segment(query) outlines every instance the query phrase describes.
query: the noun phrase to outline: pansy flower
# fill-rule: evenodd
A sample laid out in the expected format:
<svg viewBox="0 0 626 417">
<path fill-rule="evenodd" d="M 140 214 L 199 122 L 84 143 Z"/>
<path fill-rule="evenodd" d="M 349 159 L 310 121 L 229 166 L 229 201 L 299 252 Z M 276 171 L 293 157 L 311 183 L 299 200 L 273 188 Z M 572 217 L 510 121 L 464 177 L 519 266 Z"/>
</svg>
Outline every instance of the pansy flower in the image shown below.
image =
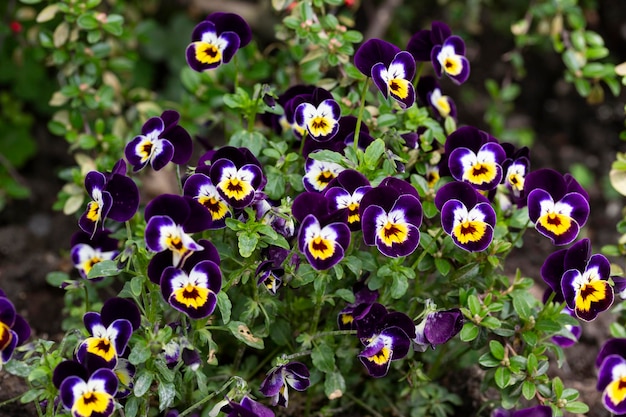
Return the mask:
<svg viewBox="0 0 626 417">
<path fill-rule="evenodd" d="M 183 188 L 183 194 L 192 198 L 199 202 L 202 206 L 206 208 L 211 215 L 212 221 L 211 225 L 208 229 L 217 229 L 224 228 L 226 224 L 226 219 L 231 216 L 230 208 L 227 202 L 223 199 L 215 186 L 211 181 L 208 175 L 201 173 L 195 173 L 186 179 Z"/>
<path fill-rule="evenodd" d="M 3 364 L 9 361 L 16 347 L 23 344 L 30 336 L 31 331 L 30 327 L 26 321 L 21 315 L 17 314 L 13 303 L 7 298 L 5 293 L 0 288 L 0 371 Z"/>
<path fill-rule="evenodd" d="M 186 48 L 186 57 L 188 65 L 194 70 L 200 72 L 216 68 L 223 63 L 228 63 L 233 57 L 239 48 L 246 46 L 251 40 L 252 36 L 250 27 L 244 19 L 238 15 L 231 13 L 216 12 L 208 15 L 206 19 L 197 25 L 192 32 L 192 43 Z"/>
<path fill-rule="evenodd" d="M 445 185 L 439 189 L 435 197 L 435 204 L 441 213 L 441 223 L 445 232 L 452 237 L 453 242 L 459 247 L 470 252 L 477 252 L 485 250 L 491 243 L 496 222 L 496 216 L 495 211 L 486 198 L 468 184 L 461 182 L 453 182 Z"/>
<path fill-rule="evenodd" d="M 403 109 L 412 106 L 415 101 L 415 92 L 412 80 L 415 75 L 415 60 L 409 52 L 403 51 L 399 51 L 394 57 L 390 64 L 387 65 L 382 62 L 378 62 L 372 67 L 371 76 L 375 84 L 386 99 L 390 95 Z"/>
<path fill-rule="evenodd" d="M 310 383 L 309 379 L 310 375 L 308 368 L 303 363 L 297 362 L 289 362 L 275 367 L 269 371 L 266 377 L 261 384 L 259 390 L 265 397 L 271 397 L 271 404 L 287 407 L 289 398 L 288 389 L 290 387 L 298 391 L 304 391 L 309 387 Z"/>
<path fill-rule="evenodd" d="M 318 160 L 308 157 L 305 163 L 305 174 L 303 177 L 303 183 L 305 190 L 313 192 L 320 192 L 324 191 L 330 182 L 338 176 L 340 172 L 345 171 L 344 167 L 336 163 Z"/>
<path fill-rule="evenodd" d="M 359 206 L 363 196 L 372 188 L 366 177 L 357 171 L 353 170 L 342 170 L 329 184 L 324 193 L 325 197 L 329 200 L 331 210 L 343 210 L 347 211 L 347 219 L 348 225 L 352 231 L 360 230 L 361 226 Z"/>
<path fill-rule="evenodd" d="M 405 314 L 400 312 L 386 312 L 386 309 L 378 304 L 373 304 L 383 308 L 370 309 L 370 312 L 385 312 L 381 315 L 376 314 L 376 319 L 372 320 L 368 317 L 364 317 L 358 321 L 358 337 L 365 346 L 358 356 L 370 375 L 377 378 L 385 376 L 388 372 L 391 362 L 405 357 L 410 349 L 411 339 L 415 338 L 415 326 L 411 319 Z"/>
<path fill-rule="evenodd" d="M 90 271 L 94 265 L 104 260 L 113 260 L 119 253 L 118 247 L 119 241 L 110 236 L 110 231 L 106 229 L 102 231 L 97 231 L 91 238 L 89 234 L 82 231 L 75 233 L 72 237 L 70 255 L 75 268 L 79 271 L 81 277 L 87 279 Z M 93 278 L 94 280 L 99 278 Z"/>
<path fill-rule="evenodd" d="M 604 357 L 599 370 L 597 386 L 598 391 L 603 391 L 602 400 L 604 407 L 612 413 L 616 415 L 621 415 L 626 414 L 626 359 L 620 354 L 612 354 Z"/>
<path fill-rule="evenodd" d="M 206 317 L 213 313 L 217 302 L 217 293 L 221 290 L 222 281 L 221 272 L 218 265 L 211 261 L 206 260 L 195 264 L 189 272 L 175 267 L 168 267 L 163 271 L 160 284 L 163 297 L 173 308 L 182 312 L 193 319 L 198 319 Z"/>
<path fill-rule="evenodd" d="M 585 270 L 587 262 L 591 255 L 590 239 L 583 239 L 574 243 L 570 248 L 557 250 L 549 255 L 545 260 L 540 270 L 540 274 L 542 278 L 548 285 L 551 291 L 555 293 L 554 301 L 560 303 L 565 302 L 562 289 L 562 279 L 565 272 L 566 271 L 575 269 L 581 271 Z"/>
<path fill-rule="evenodd" d="M 496 409 L 491 413 L 491 417 L 553 417 L 552 407 L 545 405 L 539 405 L 531 407 L 517 410 Z"/>
<path fill-rule="evenodd" d="M 124 160 L 119 160 L 111 172 L 102 173 L 98 171 L 91 171 L 85 177 L 85 187 L 92 200 L 88 203 L 86 211 L 82 214 L 78 222 L 80 228 L 85 232 L 91 235 L 95 233 L 99 225 L 102 230 L 105 219 L 109 218 L 119 222 L 125 222 L 133 217 L 139 207 L 139 189 L 132 179 L 126 176 L 126 164 Z"/>
<path fill-rule="evenodd" d="M 599 313 L 606 310 L 612 305 L 614 298 L 613 289 L 608 281 L 610 270 L 610 264 L 608 260 L 604 255 L 599 254 L 595 254 L 588 258 L 587 264 L 583 270 L 573 269 L 565 271 L 561 283 L 564 298 L 569 308 L 573 310 L 578 318 L 585 321 L 593 321 Z"/>
<path fill-rule="evenodd" d="M 423 104 L 428 106 L 433 112 L 436 118 L 440 119 L 444 119 L 448 117 L 456 118 L 457 111 L 454 101 L 448 96 L 443 94 L 438 82 L 433 76 L 422 76 L 419 80 L 416 88 L 418 97 Z"/>
<path fill-rule="evenodd" d="M 422 208 L 417 190 L 405 181 L 390 177 L 382 181 L 379 186 L 368 191 L 363 197 L 360 204 L 361 225 L 363 232 L 363 238 L 365 243 L 370 246 L 376 246 L 381 253 L 389 257 L 407 256 L 414 252 L 419 243 L 420 237 L 419 228 L 422 222 Z"/>
<path fill-rule="evenodd" d="M 455 84 L 459 85 L 463 83 L 469 78 L 470 70 L 469 60 L 465 56 L 465 44 L 462 38 L 453 35 L 447 38 L 442 45 L 435 45 L 431 52 L 431 61 L 436 74 L 439 78 L 445 73 Z"/>
<path fill-rule="evenodd" d="M 262 190 L 266 182 L 259 162 L 250 151 L 244 148 L 238 148 L 226 146 L 215 152 L 211 157 L 211 164 L 209 170 L 209 176 L 213 185 L 215 185 L 220 196 L 232 207 L 236 209 L 241 209 L 252 204 L 255 197 L 255 193 Z"/>
<path fill-rule="evenodd" d="M 166 110 L 159 116 L 152 117 L 146 121 L 142 127 L 141 134 L 133 138 L 125 147 L 125 157 L 133 167 L 133 173 L 141 170 L 149 163 L 156 172 L 166 166 L 170 161 L 180 165 L 187 163 L 191 156 L 193 146 L 191 136 L 182 126 L 178 125 L 180 114 L 173 110 Z"/>
<path fill-rule="evenodd" d="M 347 215 L 338 211 L 331 211 L 329 207 L 329 201 L 321 194 L 310 192 L 305 192 L 297 196 L 292 206 L 292 211 L 295 218 L 301 223 L 298 235 L 298 247 L 312 267 L 317 270 L 329 269 L 343 259 L 345 251 L 348 247 L 350 242 L 350 230 L 345 221 Z"/>
<path fill-rule="evenodd" d="M 502 146 L 506 154 L 506 159 L 502 162 L 503 173 L 503 182 L 507 188 L 511 191 L 514 200 L 519 206 L 525 204 L 526 200 L 524 190 L 525 179 L 530 171 L 529 151 L 528 147 L 523 147 L 517 150 L 511 143 L 503 143 Z"/>
<path fill-rule="evenodd" d="M 304 102 L 304 98 L 300 101 L 290 106 L 289 116 L 288 113 L 287 103 L 296 96 L 304 96 L 312 93 L 317 87 L 310 85 L 297 84 L 290 87 L 277 97 L 276 103 L 283 109 L 283 114 L 278 114 L 267 112 L 261 114 L 260 118 L 263 123 L 274 130 L 280 136 L 284 131 L 288 131 L 294 129 L 294 113 L 295 109 L 300 103 Z M 331 96 L 326 98 L 332 98 L 332 94 Z"/>
<path fill-rule="evenodd" d="M 423 320 L 416 326 L 415 330 L 416 336 L 413 340 L 413 346 L 416 351 L 424 352 L 429 345 L 434 349 L 437 345 L 444 344 L 461 331 L 464 321 L 462 311 L 457 308 L 447 310 L 433 311 L 428 312 Z"/>
<path fill-rule="evenodd" d="M 118 385 L 118 380 L 115 374 L 112 370 L 106 368 L 102 368 L 97 370 L 86 380 L 74 375 L 65 378 L 60 386 L 60 395 L 63 405 L 70 410 L 73 417 L 108 417 L 114 412 L 115 404 L 114 397 L 117 391 Z"/>
<path fill-rule="evenodd" d="M 501 145 L 494 141 L 488 140 L 473 127 L 463 127 L 452 133 L 446 142 L 445 151 L 448 158 L 448 166 L 450 173 L 454 179 L 467 183 L 479 190 L 491 190 L 496 188 L 501 181 L 503 176 L 502 163 L 507 155 Z"/>
<path fill-rule="evenodd" d="M 607 357 L 611 355 L 619 355 L 626 359 L 626 338 L 611 338 L 605 341 L 597 355 L 595 363 L 596 368 L 599 368 Z"/>
<path fill-rule="evenodd" d="M 125 398 L 131 394 L 133 390 L 134 386 L 134 379 L 136 371 L 135 367 L 128 359 L 122 358 L 118 358 L 117 364 L 113 371 L 119 382 L 118 387 L 117 393 L 115 394 L 115 398 Z"/>
<path fill-rule="evenodd" d="M 299 127 L 304 128 L 310 137 L 317 141 L 324 142 L 333 138 L 337 133 L 339 129 L 339 122 L 341 115 L 341 109 L 336 100 L 329 98 L 318 103 L 317 101 L 309 102 L 303 102 L 296 107 L 294 117 L 295 122 Z"/>
<path fill-rule="evenodd" d="M 327 102 L 334 101 L 332 94 L 326 89 L 318 87 L 314 87 L 311 89 L 307 85 L 298 91 L 298 93 L 291 96 L 286 102 L 284 106 L 284 119 L 280 119 L 284 129 L 290 128 L 295 136 L 299 139 L 303 138 L 307 132 L 307 125 L 300 123 L 296 120 L 296 111 L 300 106 L 301 104 L 308 103 L 317 108 L 322 102 L 329 101 Z M 325 143 L 329 141 L 324 139 L 320 141 L 314 139 L 315 142 L 320 142 Z"/>
<path fill-rule="evenodd" d="M 273 411 L 264 405 L 252 399 L 246 395 L 241 400 L 239 403 L 232 400 L 228 399 L 227 404 L 220 410 L 228 415 L 225 417 L 274 417 L 275 415 Z"/>
<path fill-rule="evenodd" d="M 379 296 L 378 291 L 369 289 L 367 285 L 362 281 L 357 281 L 353 287 L 353 291 L 355 298 L 354 303 L 350 303 L 339 312 L 338 317 L 338 327 L 342 330 L 357 330 L 357 324 L 370 310 L 366 307 L 373 305 Z"/>
<path fill-rule="evenodd" d="M 401 52 L 399 48 L 393 44 L 383 40 L 374 38 L 367 41 L 360 46 L 355 53 L 354 58 L 354 64 L 361 73 L 368 77 L 372 77 L 372 69 L 378 64 L 382 64 L 387 69 L 399 52 Z"/>
<path fill-rule="evenodd" d="M 113 298 L 104 303 L 101 313 L 87 312 L 83 317 L 84 324 L 91 336 L 84 340 L 79 346 L 76 353 L 78 361 L 90 368 L 90 361 L 96 361 L 104 367 L 111 369 L 116 367 L 119 356 L 123 354 L 133 331 L 139 327 L 140 321 L 140 314 L 136 305 L 131 301 L 120 298 Z"/>
<path fill-rule="evenodd" d="M 580 228 L 584 226 L 588 218 L 590 210 L 587 193 L 570 174 L 563 175 L 551 169 L 539 169 L 528 174 L 525 181 L 525 190 L 530 219 L 535 225 L 537 231 L 552 240 L 553 244 L 559 246 L 571 243 L 578 235 Z"/>
</svg>

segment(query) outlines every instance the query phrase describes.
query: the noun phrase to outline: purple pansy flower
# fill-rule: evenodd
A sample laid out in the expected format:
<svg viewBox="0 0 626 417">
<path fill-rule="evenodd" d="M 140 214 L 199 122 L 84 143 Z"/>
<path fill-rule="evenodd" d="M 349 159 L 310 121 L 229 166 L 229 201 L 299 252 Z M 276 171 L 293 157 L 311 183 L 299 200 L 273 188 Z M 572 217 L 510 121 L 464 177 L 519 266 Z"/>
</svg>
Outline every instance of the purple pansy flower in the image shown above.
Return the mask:
<svg viewBox="0 0 626 417">
<path fill-rule="evenodd" d="M 118 380 L 115 374 L 112 370 L 106 368 L 102 368 L 95 371 L 87 380 L 75 375 L 70 376 L 64 379 L 60 386 L 60 395 L 63 405 L 70 410 L 73 417 L 108 417 L 114 412 L 115 404 L 114 397 L 117 391 L 118 385 Z"/>
<path fill-rule="evenodd" d="M 370 290 L 364 282 L 365 281 L 357 281 L 353 287 L 353 292 L 355 296 L 355 300 L 354 303 L 349 304 L 339 312 L 337 319 L 338 323 L 338 327 L 342 330 L 356 330 L 358 322 L 366 315 L 369 313 L 369 307 L 375 303 L 379 295 L 377 290 Z"/>
<path fill-rule="evenodd" d="M 415 61 L 409 52 L 402 51 L 397 53 L 389 64 L 379 62 L 374 65 L 371 70 L 371 76 L 375 84 L 386 99 L 390 95 L 403 109 L 412 106 L 415 101 L 415 92 L 412 80 L 415 75 Z"/>
<path fill-rule="evenodd" d="M 170 161 L 180 165 L 187 163 L 191 156 L 193 146 L 191 136 L 182 126 L 178 125 L 180 114 L 173 110 L 166 110 L 158 117 L 152 117 L 146 121 L 142 127 L 141 134 L 133 138 L 125 147 L 125 157 L 133 167 L 133 172 L 141 171 L 149 162 L 153 169 L 158 171 L 167 165 Z"/>
<path fill-rule="evenodd" d="M 435 199 L 435 204 L 441 213 L 441 223 L 445 232 L 450 235 L 457 246 L 469 252 L 477 252 L 485 250 L 492 241 L 494 228 L 496 223 L 496 212 L 485 197 L 468 184 L 461 182 L 453 182 L 445 185 L 438 190 Z"/>
<path fill-rule="evenodd" d="M 470 70 L 470 65 L 468 60 L 465 56 L 465 44 L 462 38 L 453 35 L 447 38 L 442 45 L 435 45 L 431 52 L 431 61 L 436 74 L 439 78 L 445 73 L 457 86 L 463 83 L 469 78 Z"/>
<path fill-rule="evenodd" d="M 575 240 L 580 230 L 585 224 L 588 218 L 590 210 L 587 193 L 570 174 L 563 175 L 551 169 L 540 169 L 527 175 L 524 187 L 526 194 L 530 220 L 534 223 L 537 231 L 552 240 L 553 244 L 559 246 L 568 244 Z"/>
<path fill-rule="evenodd" d="M 247 396 L 244 396 L 239 403 L 228 399 L 228 404 L 223 407 L 221 411 L 227 413 L 227 417 L 274 417 L 275 415 L 271 409 Z"/>
<path fill-rule="evenodd" d="M 237 148 L 230 146 L 225 146 L 210 154 L 210 167 L 202 167 L 205 160 L 201 158 L 197 172 L 203 172 L 207 173 L 212 183 L 216 188 L 221 197 L 232 207 L 236 209 L 241 209 L 251 205 L 255 198 L 255 194 L 263 189 L 267 181 L 261 169 L 261 165 L 254 155 L 246 148 Z"/>
<path fill-rule="evenodd" d="M 261 384 L 259 390 L 265 397 L 271 397 L 271 404 L 287 407 L 289 398 L 288 391 L 288 386 L 298 391 L 304 391 L 309 387 L 310 383 L 309 379 L 310 375 L 308 368 L 303 363 L 297 362 L 289 362 L 289 363 L 277 366 L 270 370 Z"/>
<path fill-rule="evenodd" d="M 3 364 L 9 361 L 16 347 L 23 344 L 30 337 L 31 331 L 30 327 L 26 321 L 21 315 L 17 314 L 13 303 L 7 298 L 5 293 L 0 288 L 0 371 Z"/>
<path fill-rule="evenodd" d="M 626 360 L 622 354 L 612 354 L 603 358 L 598 374 L 597 390 L 603 391 L 602 400 L 604 407 L 612 413 L 618 415 L 626 414 Z"/>
<path fill-rule="evenodd" d="M 536 406 L 518 410 L 514 410 L 496 409 L 491 413 L 491 417 L 553 417 L 552 407 L 545 405 Z"/>
<path fill-rule="evenodd" d="M 224 228 L 226 224 L 226 218 L 231 217 L 231 212 L 228 203 L 223 199 L 215 186 L 211 181 L 208 175 L 201 173 L 195 173 L 186 180 L 183 187 L 183 194 L 192 198 L 199 202 L 211 214 L 212 222 L 210 229 L 217 229 Z"/>
<path fill-rule="evenodd" d="M 502 143 L 501 145 L 505 151 L 506 157 L 502 164 L 503 172 L 503 182 L 507 188 L 511 191 L 513 202 L 520 207 L 526 204 L 526 195 L 524 191 L 525 180 L 530 171 L 530 166 L 529 151 L 528 147 L 524 147 L 517 149 L 511 143 Z"/>
<path fill-rule="evenodd" d="M 295 124 L 299 127 L 298 131 L 306 131 L 310 137 L 319 142 L 325 142 L 332 139 L 337 133 L 339 129 L 339 122 L 341 115 L 341 109 L 337 101 L 332 98 L 327 98 L 320 101 L 315 99 L 319 95 L 311 94 L 311 101 L 306 101 L 301 103 L 295 108 L 294 117 Z"/>
<path fill-rule="evenodd" d="M 464 321 L 462 311 L 457 308 L 446 310 L 428 312 L 425 317 L 415 328 L 416 337 L 413 340 L 413 348 L 417 351 L 424 352 L 430 345 L 433 349 L 438 345 L 444 344 L 461 331 Z"/>
<path fill-rule="evenodd" d="M 109 218 L 119 222 L 125 222 L 133 217 L 139 207 L 139 189 L 132 179 L 126 176 L 126 164 L 124 160 L 119 160 L 111 172 L 103 173 L 96 171 L 89 172 L 85 178 L 85 187 L 92 200 L 88 203 L 87 208 L 78 221 L 79 227 L 85 232 L 92 235 L 98 230 L 98 223 L 102 230 L 105 219 Z"/>
<path fill-rule="evenodd" d="M 163 271 L 160 284 L 163 297 L 172 307 L 184 313 L 192 319 L 198 319 L 206 317 L 213 313 L 217 302 L 217 293 L 220 291 L 222 283 L 221 272 L 218 265 L 214 262 L 208 260 L 204 260 L 194 265 L 192 269 L 188 272 L 182 269 L 172 267 L 168 267 Z"/>
<path fill-rule="evenodd" d="M 365 243 L 370 246 L 376 246 L 380 252 L 389 257 L 395 257 L 406 256 L 414 252 L 419 243 L 420 237 L 419 228 L 422 222 L 422 208 L 417 191 L 408 182 L 392 177 L 388 177 L 382 181 L 379 186 L 368 191 L 363 197 L 360 204 L 361 225 L 363 232 L 363 238 Z"/>
<path fill-rule="evenodd" d="M 305 190 L 313 192 L 321 192 L 325 190 L 330 182 L 337 177 L 340 173 L 346 169 L 346 168 L 336 163 L 317 160 L 309 157 L 305 163 L 305 174 L 303 177 L 303 183 Z"/>
<path fill-rule="evenodd" d="M 450 173 L 454 179 L 467 183 L 479 190 L 491 190 L 496 188 L 503 178 L 502 162 L 506 159 L 506 153 L 500 144 L 488 136 L 482 135 L 478 129 L 471 127 L 465 127 L 457 130 L 449 136 L 445 146 L 445 151 L 448 158 L 448 166 Z"/>
<path fill-rule="evenodd" d="M 118 247 L 119 241 L 110 236 L 110 231 L 106 229 L 102 231 L 97 231 L 91 238 L 89 234 L 82 231 L 77 232 L 72 236 L 70 256 L 75 267 L 79 272 L 82 278 L 87 279 L 90 271 L 94 265 L 104 260 L 113 260 L 119 253 Z M 93 278 L 94 281 L 100 278 Z"/>
<path fill-rule="evenodd" d="M 140 325 L 140 314 L 136 305 L 131 301 L 120 298 L 113 298 L 104 303 L 101 313 L 87 312 L 83 317 L 84 324 L 91 336 L 84 340 L 77 349 L 76 356 L 79 362 L 89 368 L 93 367 L 90 362 L 95 361 L 103 367 L 111 369 L 116 367 L 119 356 L 123 354 L 132 334 Z"/>
<path fill-rule="evenodd" d="M 437 119 L 444 119 L 448 117 L 456 118 L 457 113 L 455 103 L 450 97 L 443 94 L 438 82 L 435 77 L 429 76 L 421 76 L 416 87 L 418 97 L 423 104 L 429 106 Z"/>
<path fill-rule="evenodd" d="M 216 12 L 208 15 L 206 19 L 198 24 L 194 29 L 192 33 L 192 43 L 186 48 L 186 57 L 188 65 L 194 70 L 200 72 L 216 68 L 223 63 L 228 63 L 233 57 L 239 48 L 246 46 L 251 40 L 252 36 L 250 27 L 244 19 L 238 15 L 231 13 Z"/>
<path fill-rule="evenodd" d="M 411 340 L 415 338 L 415 326 L 411 319 L 405 314 L 400 312 L 387 312 L 384 306 L 374 303 L 367 314 L 357 321 L 358 332 L 357 336 L 365 346 L 358 356 L 370 375 L 377 378 L 385 376 L 388 372 L 391 362 L 405 357 L 410 350 Z"/>
<path fill-rule="evenodd" d="M 329 269 L 343 259 L 345 251 L 348 247 L 350 242 L 350 230 L 345 222 L 346 214 L 338 211 L 331 211 L 329 207 L 329 201 L 321 194 L 310 192 L 305 192 L 296 197 L 292 206 L 292 211 L 295 218 L 301 223 L 298 235 L 298 245 L 300 252 L 304 254 L 307 260 L 314 269 L 319 270 Z"/>
<path fill-rule="evenodd" d="M 342 170 L 328 185 L 324 191 L 325 197 L 329 200 L 331 210 L 345 210 L 347 213 L 347 219 L 348 225 L 352 231 L 358 231 L 361 227 L 361 221 L 359 207 L 363 196 L 372 188 L 369 182 L 365 176 L 357 171 L 353 170 Z"/>
<path fill-rule="evenodd" d="M 371 77 L 373 68 L 378 64 L 382 63 L 386 69 L 389 66 L 400 51 L 398 47 L 386 41 L 379 39 L 370 39 L 360 46 L 355 53 L 354 58 L 354 63 L 358 70 L 367 77 Z"/>
</svg>

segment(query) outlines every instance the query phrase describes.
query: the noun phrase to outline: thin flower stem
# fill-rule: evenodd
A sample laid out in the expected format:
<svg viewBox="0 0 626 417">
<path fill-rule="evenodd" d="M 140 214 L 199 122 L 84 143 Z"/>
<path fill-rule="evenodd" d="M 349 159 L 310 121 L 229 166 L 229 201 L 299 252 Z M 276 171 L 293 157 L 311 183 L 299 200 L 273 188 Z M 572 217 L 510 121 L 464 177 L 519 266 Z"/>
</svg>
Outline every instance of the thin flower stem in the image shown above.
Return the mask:
<svg viewBox="0 0 626 417">
<path fill-rule="evenodd" d="M 429 245 L 427 246 L 416 260 L 411 266 L 412 270 L 416 269 L 419 264 L 431 248 L 437 241 L 442 234 L 443 233 L 443 229 L 439 229 L 437 233 L 433 238 L 433 239 Z"/>
<path fill-rule="evenodd" d="M 367 404 L 365 402 L 351 394 L 351 393 L 347 391 L 343 393 L 349 398 L 349 399 L 353 401 L 362 408 L 366 410 L 370 413 L 375 417 L 384 417 L 374 409 Z"/>
<path fill-rule="evenodd" d="M 312 340 L 328 336 L 352 335 L 357 335 L 357 330 L 335 330 L 333 331 L 329 331 L 321 332 L 317 333 L 312 336 L 311 337 Z"/>
<path fill-rule="evenodd" d="M 364 82 L 360 97 L 361 100 L 358 114 L 354 136 L 354 141 L 353 145 L 354 147 L 355 155 L 358 155 L 358 144 L 360 132 L 361 124 L 363 117 L 366 96 L 369 85 L 369 77 Z"/>
<path fill-rule="evenodd" d="M 212 393 L 189 407 L 185 410 L 179 414 L 179 417 L 183 417 L 191 413 L 195 409 L 199 407 L 209 401 L 213 398 L 220 393 L 224 391 L 234 382 L 240 380 L 240 378 L 236 376 L 231 378 L 225 383 L 220 388 L 220 389 Z"/>
<path fill-rule="evenodd" d="M 416 74 L 413 81 L 413 83 L 416 87 L 421 77 L 421 74 L 423 70 L 424 66 L 424 62 L 420 62 L 417 64 L 416 73 Z"/>
<path fill-rule="evenodd" d="M 10 403 L 16 401 L 20 399 L 24 394 L 21 394 L 14 397 L 10 398 L 9 398 L 1 402 L 0 403 L 0 408 L 1 408 Z"/>
<path fill-rule="evenodd" d="M 302 357 L 310 355 L 312 352 L 312 350 L 304 350 L 306 351 L 297 352 L 289 355 L 285 355 L 281 356 L 281 359 L 288 361 Z"/>
</svg>

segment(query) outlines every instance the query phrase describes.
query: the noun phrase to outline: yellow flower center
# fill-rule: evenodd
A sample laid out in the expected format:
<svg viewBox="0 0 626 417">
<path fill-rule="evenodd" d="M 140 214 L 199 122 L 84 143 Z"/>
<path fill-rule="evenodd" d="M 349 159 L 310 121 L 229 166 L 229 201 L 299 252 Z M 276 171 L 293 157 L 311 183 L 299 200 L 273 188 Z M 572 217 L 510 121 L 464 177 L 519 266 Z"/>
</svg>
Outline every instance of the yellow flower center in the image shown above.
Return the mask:
<svg viewBox="0 0 626 417">
<path fill-rule="evenodd" d="M 465 244 L 469 242 L 477 242 L 481 240 L 484 236 L 487 230 L 486 223 L 481 221 L 473 220 L 466 220 L 459 223 L 454 227 L 452 232 L 454 236 L 461 244 Z"/>
<path fill-rule="evenodd" d="M 309 250 L 313 257 L 317 259 L 324 260 L 330 258 L 334 254 L 335 250 L 335 246 L 333 242 L 320 236 L 316 236 L 316 237 L 310 240 L 308 246 Z"/>
<path fill-rule="evenodd" d="M 190 283 L 188 283 L 184 288 L 180 288 L 175 290 L 172 295 L 176 301 L 184 305 L 188 308 L 192 308 L 197 309 L 203 306 L 207 303 L 210 290 L 207 288 L 199 287 Z"/>
<path fill-rule="evenodd" d="M 201 42 L 195 42 L 196 47 L 195 50 L 195 56 L 196 60 L 202 63 L 207 64 L 212 64 L 222 61 L 222 54 L 217 46 L 209 43 L 199 41 Z"/>
<path fill-rule="evenodd" d="M 538 221 L 543 227 L 553 234 L 558 236 L 563 234 L 570 230 L 572 223 L 572 219 L 568 216 L 563 214 L 551 212 L 548 212 L 540 217 Z"/>
<path fill-rule="evenodd" d="M 407 240 L 409 234 L 409 230 L 407 225 L 399 223 L 395 223 L 389 221 L 380 229 L 378 234 L 380 239 L 386 246 L 390 247 L 394 244 L 398 244 L 403 243 Z"/>
</svg>

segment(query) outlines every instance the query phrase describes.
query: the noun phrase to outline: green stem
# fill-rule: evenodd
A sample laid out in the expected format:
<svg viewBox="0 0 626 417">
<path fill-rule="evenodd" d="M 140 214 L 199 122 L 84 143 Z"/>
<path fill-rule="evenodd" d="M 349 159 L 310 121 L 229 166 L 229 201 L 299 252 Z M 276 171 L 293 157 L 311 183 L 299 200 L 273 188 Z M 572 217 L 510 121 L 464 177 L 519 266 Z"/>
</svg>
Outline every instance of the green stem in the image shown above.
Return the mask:
<svg viewBox="0 0 626 417">
<path fill-rule="evenodd" d="M 216 391 L 195 403 L 179 414 L 179 417 L 183 417 L 191 413 L 195 409 L 199 407 L 209 401 L 213 398 L 220 393 L 224 391 L 234 382 L 241 379 L 238 377 L 231 377 L 227 382 L 222 385 L 219 390 Z"/>
<path fill-rule="evenodd" d="M 89 292 L 87 285 L 84 285 L 83 287 L 85 295 L 85 313 L 89 312 L 90 311 Z"/>
<path fill-rule="evenodd" d="M 416 87 L 418 83 L 422 72 L 424 67 L 424 63 L 422 62 L 420 62 L 417 66 L 416 70 L 416 74 L 414 78 L 413 83 Z"/>
<path fill-rule="evenodd" d="M 344 394 L 362 408 L 366 410 L 375 417 L 383 417 L 383 416 L 363 401 L 360 399 L 356 397 L 348 391 L 347 390 Z"/>
<path fill-rule="evenodd" d="M 419 264 L 431 248 L 437 241 L 440 236 L 442 235 L 443 231 L 443 229 L 439 229 L 437 233 L 433 238 L 433 239 L 430 244 L 426 247 L 417 259 L 411 266 L 412 270 L 416 269 Z"/>
<path fill-rule="evenodd" d="M 357 335 L 357 330 L 333 330 L 335 331 L 330 331 L 320 332 L 315 334 L 311 336 L 311 340 L 312 340 L 328 336 L 352 335 Z"/>
<path fill-rule="evenodd" d="M 369 77 L 364 82 L 360 97 L 360 104 L 359 111 L 357 117 L 356 127 L 355 130 L 353 148 L 354 146 L 355 155 L 358 155 L 358 143 L 360 132 L 361 124 L 363 117 L 367 91 L 369 86 Z"/>
</svg>

